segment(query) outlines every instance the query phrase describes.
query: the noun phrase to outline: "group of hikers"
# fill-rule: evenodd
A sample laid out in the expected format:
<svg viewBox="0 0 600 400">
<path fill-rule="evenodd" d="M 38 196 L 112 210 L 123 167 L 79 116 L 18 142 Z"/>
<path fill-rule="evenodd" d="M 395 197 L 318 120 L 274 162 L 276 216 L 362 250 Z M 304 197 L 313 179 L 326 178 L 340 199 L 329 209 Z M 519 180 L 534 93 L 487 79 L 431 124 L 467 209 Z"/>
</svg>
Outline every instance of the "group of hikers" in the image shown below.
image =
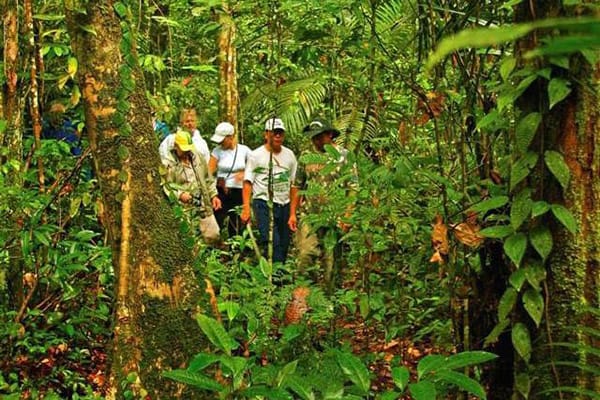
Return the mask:
<svg viewBox="0 0 600 400">
<path fill-rule="evenodd" d="M 201 234 L 206 244 L 218 246 L 221 242 L 221 230 L 226 231 L 230 237 L 240 234 L 246 224 L 251 223 L 258 231 L 257 243 L 266 258 L 270 235 L 272 214 L 272 262 L 285 264 L 293 232 L 299 231 L 298 215 L 300 206 L 311 212 L 318 212 L 316 201 L 303 195 L 310 185 L 327 185 L 327 179 L 335 176 L 347 161 L 348 152 L 334 142 L 341 132 L 323 120 L 314 120 L 304 128 L 303 132 L 312 143 L 315 152 L 325 155 L 327 145 L 335 149 L 334 168 L 323 173 L 324 163 L 299 163 L 293 151 L 283 145 L 286 133 L 285 125 L 280 118 L 272 117 L 264 122 L 264 143 L 253 151 L 245 145 L 238 143 L 234 126 L 228 122 L 219 122 L 209 140 L 215 145 L 211 152 L 197 128 L 197 115 L 194 109 L 184 109 L 181 113 L 179 126 L 176 131 L 165 136 L 159 147 L 160 158 L 167 170 L 164 186 L 166 194 L 181 202 L 189 212 L 198 215 Z M 321 238 L 326 232 L 312 230 L 303 222 L 302 236 L 315 235 Z M 347 229 L 341 220 L 338 226 L 330 229 Z M 333 260 L 325 254 L 319 254 L 330 264 Z M 333 252 L 322 249 L 323 253 L 329 254 Z M 268 202 L 272 200 L 272 213 Z"/>
</svg>

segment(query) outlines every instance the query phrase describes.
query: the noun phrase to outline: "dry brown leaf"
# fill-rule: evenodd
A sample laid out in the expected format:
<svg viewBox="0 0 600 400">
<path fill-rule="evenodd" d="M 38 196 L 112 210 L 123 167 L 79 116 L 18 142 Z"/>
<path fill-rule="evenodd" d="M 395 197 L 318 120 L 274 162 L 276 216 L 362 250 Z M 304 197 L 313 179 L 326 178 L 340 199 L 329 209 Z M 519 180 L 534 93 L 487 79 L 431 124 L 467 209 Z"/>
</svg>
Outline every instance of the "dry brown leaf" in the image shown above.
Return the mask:
<svg viewBox="0 0 600 400">
<path fill-rule="evenodd" d="M 218 303 L 214 289 L 211 282 L 208 278 L 205 278 L 206 288 L 205 292 L 209 295 L 210 302 L 213 313 L 214 314 L 216 319 L 220 322 L 222 322 L 221 316 L 219 311 L 218 308 Z"/>
<path fill-rule="evenodd" d="M 444 260 L 439 251 L 436 251 L 432 256 L 429 261 L 432 263 L 436 263 L 443 264 L 444 262 Z"/>
<path fill-rule="evenodd" d="M 456 239 L 462 243 L 470 247 L 475 248 L 480 246 L 484 239 L 480 234 L 479 236 L 480 227 L 475 223 L 470 220 L 457 225 L 453 228 Z"/>
<path fill-rule="evenodd" d="M 448 237 L 447 233 L 448 229 L 446 225 L 443 222 L 443 218 L 438 214 L 435 219 L 435 224 L 433 225 L 432 238 L 432 243 L 434 250 L 438 251 L 441 255 L 447 255 L 449 251 Z"/>
</svg>

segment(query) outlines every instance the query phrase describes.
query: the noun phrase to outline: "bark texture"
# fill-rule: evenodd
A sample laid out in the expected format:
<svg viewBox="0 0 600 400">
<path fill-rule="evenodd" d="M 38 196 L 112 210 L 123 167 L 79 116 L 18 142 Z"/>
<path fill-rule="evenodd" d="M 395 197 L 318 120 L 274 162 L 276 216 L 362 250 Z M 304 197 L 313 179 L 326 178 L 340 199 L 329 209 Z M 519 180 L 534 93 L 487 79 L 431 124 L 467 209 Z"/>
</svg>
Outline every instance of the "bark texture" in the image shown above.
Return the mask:
<svg viewBox="0 0 600 400">
<path fill-rule="evenodd" d="M 218 39 L 219 57 L 219 85 L 220 91 L 219 114 L 221 120 L 230 122 L 234 127 L 236 132 L 238 132 L 238 118 L 239 96 L 237 84 L 237 54 L 235 45 L 236 33 L 236 28 L 235 23 L 231 15 L 231 11 L 227 1 L 223 1 L 222 10 L 219 16 L 219 23 L 221 27 Z"/>
<path fill-rule="evenodd" d="M 126 33 L 130 41 L 122 41 L 123 33 L 121 28 L 130 26 L 126 20 L 121 25 L 110 0 L 91 2 L 66 2 L 67 24 L 74 52 L 79 61 L 78 79 L 84 101 L 86 124 L 105 208 L 104 223 L 110 237 L 116 278 L 114 324 L 114 337 L 110 376 L 111 398 L 121 398 L 125 378 L 132 372 L 138 377 L 132 386 L 139 394 L 146 390 L 151 399 L 201 398 L 188 389 L 161 377 L 161 372 L 173 368 L 182 368 L 188 359 L 199 351 L 201 332 L 193 318 L 201 294 L 191 264 L 191 251 L 183 244 L 178 223 L 160 187 L 159 158 L 151 121 L 150 109 L 143 94 L 142 83 L 134 51 L 136 45 L 130 32 Z M 128 99 L 117 98 L 125 86 L 131 89 Z M 133 77 L 122 68 L 125 63 L 135 72 Z"/>
</svg>

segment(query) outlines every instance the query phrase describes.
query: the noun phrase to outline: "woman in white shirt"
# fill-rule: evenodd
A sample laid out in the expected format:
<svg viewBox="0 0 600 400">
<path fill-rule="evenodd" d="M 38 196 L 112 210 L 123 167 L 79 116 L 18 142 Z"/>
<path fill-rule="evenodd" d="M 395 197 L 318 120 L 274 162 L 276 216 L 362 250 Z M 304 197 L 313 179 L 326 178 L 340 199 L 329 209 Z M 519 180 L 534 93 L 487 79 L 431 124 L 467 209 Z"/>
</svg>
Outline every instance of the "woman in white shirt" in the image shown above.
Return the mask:
<svg viewBox="0 0 600 400">
<path fill-rule="evenodd" d="M 209 139 L 218 145 L 213 149 L 209 162 L 209 173 L 217 175 L 217 185 L 218 195 L 221 200 L 222 208 L 214 213 L 218 223 L 223 230 L 227 217 L 229 221 L 227 225 L 229 237 L 236 235 L 241 233 L 242 225 L 238 214 L 235 208 L 242 205 L 242 191 L 244 175 L 244 171 L 247 159 L 251 151 L 248 147 L 242 144 L 238 144 L 236 139 L 233 125 L 228 122 L 222 122 L 217 125 L 214 135 Z"/>
</svg>

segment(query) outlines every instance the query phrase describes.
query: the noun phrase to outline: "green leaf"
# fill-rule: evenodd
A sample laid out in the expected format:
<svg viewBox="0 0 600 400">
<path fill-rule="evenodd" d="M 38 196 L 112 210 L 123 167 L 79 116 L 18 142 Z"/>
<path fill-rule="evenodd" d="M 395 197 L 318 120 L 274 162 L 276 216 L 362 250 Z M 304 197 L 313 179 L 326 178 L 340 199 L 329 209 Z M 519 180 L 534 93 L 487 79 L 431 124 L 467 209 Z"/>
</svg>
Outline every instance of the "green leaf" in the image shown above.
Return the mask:
<svg viewBox="0 0 600 400">
<path fill-rule="evenodd" d="M 428 381 L 421 381 L 421 382 L 409 384 L 409 389 L 411 396 L 413 400 L 431 400 L 436 399 L 437 394 L 435 387 L 433 383 Z"/>
<path fill-rule="evenodd" d="M 391 372 L 393 380 L 396 386 L 403 392 L 406 388 L 408 384 L 410 376 L 409 371 L 407 367 L 401 366 L 403 367 L 394 367 Z"/>
<path fill-rule="evenodd" d="M 510 320 L 506 319 L 504 319 L 499 322 L 485 339 L 484 342 L 484 347 L 486 347 L 493 343 L 497 341 L 499 336 L 503 333 L 510 324 Z"/>
<path fill-rule="evenodd" d="M 557 219 L 565 227 L 573 234 L 575 234 L 577 230 L 577 223 L 575 219 L 569 210 L 565 207 L 561 205 L 557 204 L 553 204 L 551 207 L 552 212 Z"/>
<path fill-rule="evenodd" d="M 190 363 L 187 369 L 188 372 L 194 373 L 202 370 L 220 360 L 219 356 L 204 353 L 200 353 L 195 356 Z"/>
<path fill-rule="evenodd" d="M 445 357 L 442 369 L 456 369 L 479 364 L 495 359 L 497 355 L 488 352 L 482 351 L 465 351 L 456 354 Z M 437 374 L 439 371 L 433 371 Z"/>
<path fill-rule="evenodd" d="M 539 260 L 528 260 L 528 263 L 527 267 L 523 268 L 527 280 L 532 287 L 537 290 L 541 290 L 540 284 L 546 277 L 546 270 L 542 264 Z"/>
<path fill-rule="evenodd" d="M 282 384 L 285 379 L 290 375 L 294 374 L 296 370 L 298 362 L 298 360 L 295 360 L 287 364 L 278 372 L 276 382 L 276 387 L 281 387 Z"/>
<path fill-rule="evenodd" d="M 218 304 L 218 308 L 219 312 L 221 312 L 226 311 L 229 321 L 233 321 L 234 319 L 238 314 L 241 308 L 241 307 L 238 303 L 231 301 L 225 301 Z"/>
<path fill-rule="evenodd" d="M 550 81 L 548 86 L 549 102 L 549 109 L 551 109 L 558 103 L 567 97 L 571 91 L 571 89 L 569 86 L 569 82 L 563 79 L 559 78 L 555 78 Z"/>
<path fill-rule="evenodd" d="M 527 236 L 523 233 L 517 233 L 507 238 L 504 243 L 504 251 L 515 265 L 519 267 L 523 257 L 526 251 L 527 245 Z"/>
<path fill-rule="evenodd" d="M 532 152 L 528 152 L 526 155 L 516 161 L 512 167 L 511 171 L 510 182 L 510 189 L 511 191 L 524 179 L 529 175 L 531 169 L 535 166 L 537 162 L 539 157 L 537 153 Z"/>
<path fill-rule="evenodd" d="M 524 189 L 515 197 L 512 203 L 510 213 L 510 219 L 511 225 L 516 231 L 521 225 L 530 215 L 533 203 L 531 199 L 531 189 Z"/>
<path fill-rule="evenodd" d="M 519 291 L 526 280 L 526 271 L 523 269 L 518 269 L 512 273 L 509 278 L 509 281 L 511 285 L 515 288 L 515 290 Z"/>
<path fill-rule="evenodd" d="M 569 183 L 570 177 L 570 171 L 562 155 L 558 152 L 549 150 L 545 152 L 544 156 L 545 158 L 545 162 L 548 168 L 564 189 L 566 189 Z"/>
<path fill-rule="evenodd" d="M 248 362 L 248 359 L 243 357 L 236 357 L 227 355 L 223 355 L 220 359 L 222 365 L 224 370 L 231 372 L 231 376 L 233 377 L 233 389 L 236 390 L 241 387 L 246 370 L 246 366 Z"/>
<path fill-rule="evenodd" d="M 513 57 L 506 57 L 502 62 L 500 66 L 500 74 L 504 82 L 505 81 L 506 81 L 511 73 L 514 69 L 516 65 L 516 59 Z"/>
<path fill-rule="evenodd" d="M 521 153 L 526 153 L 530 144 L 534 138 L 542 118 L 541 113 L 530 113 L 520 120 L 517 125 L 516 130 L 516 146 L 517 150 Z"/>
<path fill-rule="evenodd" d="M 542 295 L 536 290 L 530 287 L 524 294 L 522 299 L 523 305 L 525 309 L 534 321 L 538 328 L 543 314 L 544 307 L 544 303 Z"/>
<path fill-rule="evenodd" d="M 530 231 L 530 241 L 535 250 L 539 253 L 543 260 L 546 260 L 549 255 L 551 251 L 553 246 L 553 242 L 552 235 L 550 229 L 546 226 L 537 226 Z"/>
<path fill-rule="evenodd" d="M 241 398 L 247 399 L 251 399 L 260 398 L 272 400 L 293 400 L 293 396 L 292 396 L 286 391 L 282 389 L 275 389 L 264 386 L 256 385 L 241 391 Z"/>
<path fill-rule="evenodd" d="M 231 351 L 240 345 L 232 338 L 229 335 L 225 330 L 221 323 L 220 323 L 214 319 L 200 313 L 196 318 L 203 332 L 213 344 L 228 355 L 231 355 Z"/>
<path fill-rule="evenodd" d="M 513 328 L 511 334 L 512 342 L 518 354 L 528 363 L 530 358 L 531 352 L 531 343 L 529 330 L 527 328 L 523 323 L 517 323 Z"/>
<path fill-rule="evenodd" d="M 513 234 L 515 230 L 511 226 L 505 225 L 499 225 L 483 229 L 479 232 L 481 236 L 489 238 L 503 238 Z"/>
<path fill-rule="evenodd" d="M 127 7 L 121 2 L 116 2 L 113 7 L 118 17 L 122 19 L 126 17 L 127 13 Z"/>
<path fill-rule="evenodd" d="M 336 353 L 336 358 L 343 372 L 358 388 L 363 394 L 368 394 L 370 387 L 370 380 L 369 371 L 359 358 L 349 353 L 340 351 Z"/>
<path fill-rule="evenodd" d="M 499 208 L 503 206 L 508 203 L 509 199 L 507 196 L 496 196 L 485 200 L 470 207 L 469 209 L 474 212 L 481 213 L 485 213 L 490 210 Z"/>
<path fill-rule="evenodd" d="M 417 375 L 419 379 L 422 379 L 427 373 L 431 372 L 435 372 L 440 369 L 444 368 L 444 364 L 446 361 L 446 357 L 437 354 L 433 354 L 423 357 L 419 362 L 417 366 Z"/>
<path fill-rule="evenodd" d="M 267 261 L 266 258 L 262 257 L 261 258 L 259 262 L 259 266 L 260 270 L 265 278 L 270 279 L 273 273 L 272 264 Z"/>
<path fill-rule="evenodd" d="M 123 145 L 119 145 L 117 152 L 118 155 L 120 160 L 122 161 L 126 160 L 129 156 L 130 155 L 129 151 L 127 147 Z"/>
<path fill-rule="evenodd" d="M 550 210 L 550 205 L 544 201 L 538 201 L 533 203 L 532 210 L 532 217 L 537 217 L 544 214 L 548 211 Z"/>
<path fill-rule="evenodd" d="M 498 320 L 500 321 L 506 319 L 512 310 L 516 302 L 518 295 L 517 291 L 510 287 L 506 289 L 499 302 L 498 309 Z"/>
<path fill-rule="evenodd" d="M 222 385 L 215 381 L 201 374 L 193 373 L 186 370 L 173 370 L 163 372 L 162 375 L 167 378 L 189 385 L 202 389 L 214 391 L 220 391 L 223 389 Z"/>
<path fill-rule="evenodd" d="M 486 394 L 484 389 L 478 382 L 473 379 L 468 377 L 464 374 L 459 372 L 448 370 L 442 370 L 437 373 L 437 378 L 438 377 L 446 382 L 453 384 L 460 389 L 468 392 L 477 396 L 482 399 L 486 399 Z"/>
<path fill-rule="evenodd" d="M 516 388 L 519 393 L 526 399 L 528 399 L 531 387 L 531 384 L 529 376 L 527 373 L 521 373 L 516 376 L 515 383 Z"/>
<path fill-rule="evenodd" d="M 303 400 L 315 400 L 316 397 L 309 382 L 305 379 L 294 375 L 288 377 L 286 381 L 288 387 L 293 391 Z"/>
</svg>

